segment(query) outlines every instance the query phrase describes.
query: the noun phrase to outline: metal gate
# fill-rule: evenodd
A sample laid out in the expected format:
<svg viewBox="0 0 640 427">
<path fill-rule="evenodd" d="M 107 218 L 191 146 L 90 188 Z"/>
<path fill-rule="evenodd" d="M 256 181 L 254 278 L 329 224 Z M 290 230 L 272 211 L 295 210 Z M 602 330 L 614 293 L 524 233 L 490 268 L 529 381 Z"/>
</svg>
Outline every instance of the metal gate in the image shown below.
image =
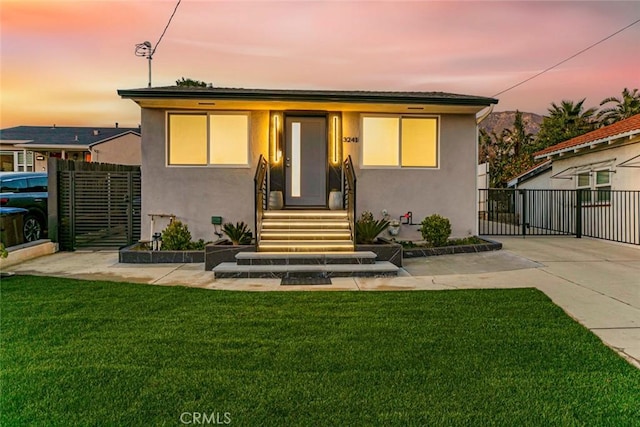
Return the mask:
<svg viewBox="0 0 640 427">
<path fill-rule="evenodd" d="M 140 168 L 132 166 L 97 164 L 88 163 L 83 165 L 79 163 L 72 165 L 58 161 L 58 166 L 55 175 L 57 179 L 55 196 L 50 192 L 50 199 L 56 197 L 57 203 L 57 240 L 62 250 L 73 250 L 81 248 L 117 248 L 136 243 L 140 239 L 141 177 Z M 51 221 L 51 203 L 50 205 L 50 223 Z M 50 182 L 52 172 L 50 168 Z"/>
<path fill-rule="evenodd" d="M 479 195 L 479 235 L 570 235 L 591 237 L 620 242 L 640 245 L 640 191 L 590 190 L 540 190 L 518 189 L 481 189 Z"/>
</svg>

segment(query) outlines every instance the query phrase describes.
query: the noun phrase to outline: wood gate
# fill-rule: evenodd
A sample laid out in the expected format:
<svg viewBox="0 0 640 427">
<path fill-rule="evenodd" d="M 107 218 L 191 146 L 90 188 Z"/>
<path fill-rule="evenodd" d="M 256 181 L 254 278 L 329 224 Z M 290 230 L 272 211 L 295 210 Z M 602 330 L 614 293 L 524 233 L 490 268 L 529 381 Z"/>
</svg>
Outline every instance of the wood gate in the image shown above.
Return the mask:
<svg viewBox="0 0 640 427">
<path fill-rule="evenodd" d="M 52 160 L 49 164 L 49 234 L 53 240 L 58 242 L 61 250 L 74 250 L 82 248 L 117 248 L 129 245 L 138 241 L 140 237 L 141 185 L 141 176 L 140 167 L 133 166 L 77 162 L 62 160 Z"/>
</svg>

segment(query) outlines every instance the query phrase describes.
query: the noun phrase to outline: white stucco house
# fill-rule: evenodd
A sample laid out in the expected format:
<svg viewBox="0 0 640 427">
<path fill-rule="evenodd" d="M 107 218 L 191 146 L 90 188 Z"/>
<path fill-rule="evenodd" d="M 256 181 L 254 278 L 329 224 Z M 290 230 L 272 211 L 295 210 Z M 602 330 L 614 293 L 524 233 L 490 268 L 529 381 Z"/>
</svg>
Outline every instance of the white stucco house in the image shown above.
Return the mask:
<svg viewBox="0 0 640 427">
<path fill-rule="evenodd" d="M 247 89 L 208 87 L 159 87 L 119 90 L 118 94 L 137 103 L 141 109 L 142 139 L 142 238 L 147 239 L 152 214 L 172 214 L 188 225 L 194 239 L 212 240 L 213 234 L 212 217 L 222 217 L 224 222 L 243 221 L 255 229 L 259 249 L 267 247 L 267 232 L 262 229 L 262 220 L 278 213 L 290 216 L 321 212 L 347 215 L 350 229 L 362 211 L 370 211 L 378 218 L 385 209 L 391 218 L 399 218 L 411 211 L 414 224 L 418 224 L 426 216 L 437 213 L 450 219 L 455 237 L 477 234 L 477 114 L 498 101 L 491 98 L 435 92 L 395 92 Z M 400 238 L 417 239 L 419 225 L 401 225 Z M 280 240 L 297 240 L 280 232 Z M 341 206 L 329 206 L 337 198 Z"/>
<path fill-rule="evenodd" d="M 534 153 L 534 159 L 539 162 L 532 168 L 510 181 L 509 186 L 513 188 L 536 189 L 578 189 L 601 190 L 640 190 L 640 114 L 595 130 Z"/>
<path fill-rule="evenodd" d="M 534 158 L 540 162 L 508 183 L 511 188 L 529 190 L 529 217 L 544 217 L 548 228 L 564 228 L 557 224 L 560 218 L 565 218 L 565 226 L 574 231 L 578 219 L 582 235 L 635 244 L 640 244 L 640 114 L 549 147 L 534 154 Z M 580 209 L 579 218 L 568 219 L 568 215 L 575 215 L 577 205 Z"/>
</svg>

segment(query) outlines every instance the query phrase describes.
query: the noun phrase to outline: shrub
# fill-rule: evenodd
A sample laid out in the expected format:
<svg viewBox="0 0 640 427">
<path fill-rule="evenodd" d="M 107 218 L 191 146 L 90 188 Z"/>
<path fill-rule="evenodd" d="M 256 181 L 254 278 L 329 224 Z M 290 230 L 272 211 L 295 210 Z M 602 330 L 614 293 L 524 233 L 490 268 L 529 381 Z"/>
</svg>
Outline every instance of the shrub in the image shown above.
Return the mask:
<svg viewBox="0 0 640 427">
<path fill-rule="evenodd" d="M 378 235 L 382 232 L 389 226 L 389 222 L 383 219 L 375 220 L 372 213 L 368 211 L 364 211 L 356 222 L 355 226 L 356 228 L 356 242 L 363 244 L 370 244 L 374 242 Z"/>
<path fill-rule="evenodd" d="M 0 242 L 0 258 L 7 258 L 8 256 L 8 252 L 5 247 L 3 243 Z"/>
<path fill-rule="evenodd" d="M 162 243 L 161 250 L 187 250 L 191 249 L 191 234 L 188 229 L 187 225 L 178 220 L 173 220 L 162 233 Z"/>
<path fill-rule="evenodd" d="M 436 247 L 443 246 L 447 244 L 448 239 L 451 234 L 451 225 L 448 219 L 437 214 L 434 214 L 425 218 L 421 223 L 420 231 L 424 240 Z"/>
<path fill-rule="evenodd" d="M 232 242 L 233 245 L 238 245 L 251 244 L 252 234 L 247 225 L 243 222 L 237 222 L 235 225 L 231 223 L 227 223 L 223 224 L 222 228 L 224 232 L 229 238 Z"/>
</svg>

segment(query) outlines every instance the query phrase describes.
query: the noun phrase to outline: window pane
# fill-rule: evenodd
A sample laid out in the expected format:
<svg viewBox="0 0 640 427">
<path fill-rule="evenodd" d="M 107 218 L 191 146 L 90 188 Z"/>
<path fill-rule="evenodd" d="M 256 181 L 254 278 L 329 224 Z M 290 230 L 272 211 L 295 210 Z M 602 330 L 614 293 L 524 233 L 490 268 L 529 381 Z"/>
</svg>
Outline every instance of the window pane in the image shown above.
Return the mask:
<svg viewBox="0 0 640 427">
<path fill-rule="evenodd" d="M 437 120 L 434 118 L 402 118 L 402 166 L 433 167 L 437 167 Z"/>
<path fill-rule="evenodd" d="M 363 120 L 363 152 L 362 157 L 363 165 L 368 166 L 399 166 L 399 118 L 365 117 Z"/>
<path fill-rule="evenodd" d="M 590 177 L 589 173 L 583 173 L 578 175 L 578 187 L 588 187 L 590 184 Z"/>
<path fill-rule="evenodd" d="M 12 193 L 23 192 L 27 185 L 26 179 L 22 178 L 22 179 L 15 178 L 17 179 L 8 179 L 1 182 L 0 188 L 0 192 L 5 192 Z"/>
<path fill-rule="evenodd" d="M 189 115 L 171 114 L 169 117 L 169 164 L 176 165 L 206 165 L 207 161 L 207 119 L 206 115 Z"/>
<path fill-rule="evenodd" d="M 608 184 L 610 181 L 610 176 L 609 171 L 598 171 L 596 174 L 596 185 Z"/>
<path fill-rule="evenodd" d="M 248 115 L 210 115 L 210 164 L 244 165 L 248 164 Z"/>
<path fill-rule="evenodd" d="M 597 200 L 601 202 L 610 202 L 611 198 L 611 187 L 609 186 L 602 186 L 604 187 L 599 187 L 597 191 Z"/>
</svg>

